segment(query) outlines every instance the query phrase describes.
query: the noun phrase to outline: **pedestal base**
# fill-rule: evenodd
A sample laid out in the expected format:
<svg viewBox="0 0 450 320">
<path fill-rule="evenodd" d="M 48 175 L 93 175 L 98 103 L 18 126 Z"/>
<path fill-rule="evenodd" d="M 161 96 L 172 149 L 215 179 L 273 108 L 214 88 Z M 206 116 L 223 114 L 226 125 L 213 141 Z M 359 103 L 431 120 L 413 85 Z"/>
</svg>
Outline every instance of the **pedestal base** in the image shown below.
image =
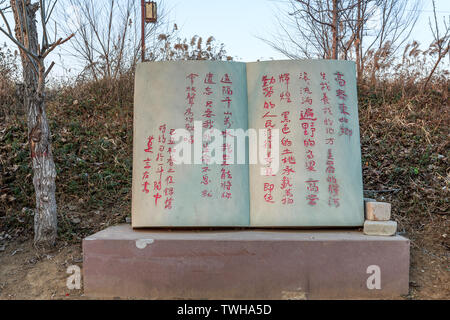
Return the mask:
<svg viewBox="0 0 450 320">
<path fill-rule="evenodd" d="M 401 236 L 368 236 L 358 231 L 323 231 L 279 230 L 205 231 L 133 230 L 130 225 L 120 225 L 105 229 L 83 240 L 83 255 L 84 291 L 87 296 L 98 297 L 144 298 L 159 299 L 326 299 L 395 298 L 408 293 L 409 269 L 409 240 Z"/>
</svg>

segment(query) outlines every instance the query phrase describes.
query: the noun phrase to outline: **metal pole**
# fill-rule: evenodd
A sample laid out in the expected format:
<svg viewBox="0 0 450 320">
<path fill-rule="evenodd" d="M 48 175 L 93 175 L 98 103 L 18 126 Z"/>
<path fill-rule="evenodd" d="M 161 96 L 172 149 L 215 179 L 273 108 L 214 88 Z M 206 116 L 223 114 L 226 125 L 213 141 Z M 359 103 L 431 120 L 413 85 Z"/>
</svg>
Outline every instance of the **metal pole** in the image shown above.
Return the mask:
<svg viewBox="0 0 450 320">
<path fill-rule="evenodd" d="M 141 0 L 141 61 L 144 62 L 145 60 L 145 0 Z"/>
</svg>

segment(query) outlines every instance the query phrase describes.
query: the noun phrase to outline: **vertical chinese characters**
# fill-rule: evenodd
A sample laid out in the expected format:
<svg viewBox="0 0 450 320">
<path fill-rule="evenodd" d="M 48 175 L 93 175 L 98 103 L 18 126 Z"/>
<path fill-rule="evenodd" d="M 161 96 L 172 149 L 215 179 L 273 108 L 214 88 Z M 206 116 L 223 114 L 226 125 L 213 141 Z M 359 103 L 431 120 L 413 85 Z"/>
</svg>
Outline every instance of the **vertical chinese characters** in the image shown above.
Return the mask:
<svg viewBox="0 0 450 320">
<path fill-rule="evenodd" d="M 232 145 L 227 143 L 227 129 L 231 128 L 233 123 L 232 118 L 232 112 L 230 107 L 232 102 L 233 91 L 232 86 L 232 80 L 227 72 L 225 73 L 220 81 L 222 85 L 222 97 L 221 101 L 223 104 L 224 111 L 223 114 L 224 118 L 223 125 L 224 127 L 222 132 L 223 140 L 223 161 L 221 167 L 221 183 L 222 193 L 221 198 L 228 200 L 232 198 L 232 179 L 233 177 L 231 167 L 229 166 L 231 161 L 231 157 L 234 153 L 232 149 Z"/>
<path fill-rule="evenodd" d="M 187 106 L 185 110 L 184 117 L 185 115 L 185 129 L 189 131 L 191 135 L 190 143 L 193 143 L 194 120 L 194 116 L 193 107 L 195 103 L 196 92 L 195 81 L 199 74 L 191 73 L 186 76 L 186 79 L 188 79 L 188 85 L 186 88 L 186 94 Z"/>
<path fill-rule="evenodd" d="M 144 162 L 142 178 L 142 192 L 146 194 L 151 194 L 154 199 L 154 205 L 157 206 L 161 204 L 160 199 L 164 197 L 164 209 L 172 209 L 172 205 L 174 192 L 173 183 L 174 185 L 174 176 L 175 170 L 171 151 L 172 151 L 171 147 L 174 143 L 172 136 L 174 129 L 170 129 L 168 138 L 167 133 L 167 128 L 166 124 L 161 124 L 158 129 L 157 146 L 155 150 L 153 149 L 155 140 L 154 136 L 149 136 L 144 151 L 148 156 L 142 161 Z M 155 162 L 155 171 L 152 175 L 152 162 Z M 166 161 L 168 169 L 165 169 L 165 163 Z M 153 189 L 151 186 L 153 181 Z"/>
<path fill-rule="evenodd" d="M 166 180 L 166 185 L 164 190 L 165 200 L 165 209 L 172 209 L 172 203 L 174 200 L 174 188 L 175 180 L 174 182 L 175 167 L 174 165 L 172 149 L 175 142 L 173 139 L 173 136 L 175 129 L 170 129 L 169 134 L 169 140 L 167 144 L 167 152 L 168 156 L 167 160 L 168 168 Z"/>
<path fill-rule="evenodd" d="M 346 81 L 343 77 L 345 76 L 339 71 L 335 73 L 335 80 L 339 87 L 336 91 L 336 95 L 338 100 L 340 115 L 339 121 L 341 122 L 339 136 L 346 135 L 350 138 L 353 132 L 348 126 L 348 122 L 350 115 L 347 104 L 346 106 L 347 95 L 345 91 Z"/>
<path fill-rule="evenodd" d="M 153 143 L 154 137 L 150 135 L 147 139 L 147 144 L 145 149 L 144 150 L 147 156 L 146 159 L 143 160 L 144 164 L 143 166 L 144 170 L 142 177 L 142 185 L 143 187 L 142 192 L 146 193 L 146 194 L 150 193 L 150 188 L 149 190 L 150 185 L 151 185 L 149 181 L 151 172 L 152 164 L 151 165 L 152 160 L 153 150 Z"/>
<path fill-rule="evenodd" d="M 203 149 L 202 154 L 202 179 L 200 183 L 202 184 L 203 188 L 201 191 L 201 196 L 207 198 L 213 197 L 212 190 L 210 186 L 212 182 L 209 175 L 210 169 L 209 165 L 211 161 L 209 145 L 210 145 L 212 138 L 211 134 L 214 126 L 216 114 L 214 112 L 214 104 L 213 100 L 211 96 L 214 92 L 215 87 L 216 83 L 214 79 L 214 73 L 209 72 L 205 75 L 204 82 L 204 88 L 203 95 L 206 96 L 206 100 L 204 110 L 202 116 L 202 127 L 206 130 L 203 136 L 203 140 L 202 145 Z"/>
<path fill-rule="evenodd" d="M 269 75 L 263 75 L 261 79 L 262 85 L 262 92 L 264 99 L 264 113 L 262 117 L 264 120 L 264 128 L 267 132 L 266 139 L 264 142 L 264 146 L 267 153 L 264 155 L 266 156 L 264 160 L 267 165 L 263 168 L 265 169 L 264 176 L 273 176 L 272 168 L 271 163 L 273 162 L 272 147 L 272 131 L 275 127 L 275 122 L 273 118 L 277 117 L 275 110 L 275 105 L 272 101 L 272 96 L 274 92 L 274 85 L 276 81 L 274 77 Z M 264 182 L 264 198 L 265 202 L 270 203 L 275 203 L 273 192 L 275 188 L 275 185 L 269 182 Z"/>
<path fill-rule="evenodd" d="M 295 171 L 296 160 L 292 150 L 293 146 L 293 142 L 290 138 L 291 133 L 290 124 L 290 110 L 286 110 L 281 113 L 280 121 L 282 136 L 281 140 L 282 150 L 281 156 L 282 160 L 282 169 L 280 190 L 282 190 L 282 194 L 281 203 L 284 205 L 294 203 L 293 194 L 293 178 Z M 288 104 L 292 102 L 289 90 L 290 73 L 284 73 L 279 76 L 279 80 L 282 86 L 282 90 L 280 94 L 280 103 L 284 102 Z"/>
<path fill-rule="evenodd" d="M 324 114 L 325 138 L 325 143 L 328 147 L 327 151 L 326 166 L 325 170 L 327 175 L 328 189 L 328 205 L 330 206 L 339 207 L 339 186 L 336 179 L 335 174 L 335 161 L 333 153 L 333 149 L 335 141 L 335 131 L 334 127 L 333 114 L 329 101 L 327 94 L 331 91 L 329 82 L 327 80 L 326 73 L 322 72 L 320 73 L 321 79 L 321 89 L 323 96 L 322 101 L 323 105 L 322 109 Z"/>
<path fill-rule="evenodd" d="M 300 88 L 300 93 L 302 98 L 301 102 L 300 121 L 303 134 L 303 142 L 305 149 L 305 168 L 309 178 L 305 181 L 306 185 L 306 198 L 308 205 L 313 206 L 317 205 L 319 190 L 318 184 L 319 180 L 315 176 L 317 171 L 314 150 L 316 143 L 315 137 L 317 116 L 314 113 L 312 96 L 312 92 L 310 88 L 311 83 L 308 72 L 302 72 L 299 77 L 300 81 L 304 82 L 305 86 Z"/>
</svg>

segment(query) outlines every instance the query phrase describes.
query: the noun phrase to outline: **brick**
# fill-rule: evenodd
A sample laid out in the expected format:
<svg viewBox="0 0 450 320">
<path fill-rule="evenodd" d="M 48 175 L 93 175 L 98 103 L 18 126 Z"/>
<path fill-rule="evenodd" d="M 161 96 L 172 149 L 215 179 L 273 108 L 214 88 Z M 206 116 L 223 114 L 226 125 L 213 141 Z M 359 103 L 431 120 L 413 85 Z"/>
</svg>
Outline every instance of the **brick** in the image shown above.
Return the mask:
<svg viewBox="0 0 450 320">
<path fill-rule="evenodd" d="M 365 208 L 366 220 L 377 221 L 389 221 L 391 216 L 391 205 L 390 203 L 380 202 L 365 202 Z"/>
<path fill-rule="evenodd" d="M 389 236 L 395 235 L 397 227 L 397 222 L 393 221 L 376 221 L 366 220 L 364 224 L 363 232 L 367 235 Z"/>
</svg>

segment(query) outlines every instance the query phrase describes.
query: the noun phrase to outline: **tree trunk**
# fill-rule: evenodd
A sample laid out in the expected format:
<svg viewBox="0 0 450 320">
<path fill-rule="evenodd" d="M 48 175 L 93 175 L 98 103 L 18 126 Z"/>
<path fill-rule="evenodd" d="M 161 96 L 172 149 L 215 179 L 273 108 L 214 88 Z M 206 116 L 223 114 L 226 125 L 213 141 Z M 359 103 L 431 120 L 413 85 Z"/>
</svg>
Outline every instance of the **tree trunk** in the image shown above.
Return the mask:
<svg viewBox="0 0 450 320">
<path fill-rule="evenodd" d="M 437 60 L 434 65 L 423 86 L 423 90 L 425 90 L 428 84 L 437 68 L 442 58 L 443 58 L 446 56 L 450 49 L 448 43 L 446 49 L 442 52 L 441 48 L 440 50 L 439 48 L 438 56 Z M 443 41 L 444 39 L 443 37 L 442 39 L 438 39 L 438 41 Z"/>
<path fill-rule="evenodd" d="M 332 19 L 332 59 L 338 60 L 338 28 L 339 24 L 338 19 L 338 0 L 333 0 Z"/>
<path fill-rule="evenodd" d="M 356 0 L 358 1 L 357 6 L 357 23 L 356 32 L 355 49 L 356 59 L 357 79 L 359 81 L 361 81 L 361 74 L 362 76 L 361 67 L 360 55 L 361 37 L 361 0 Z"/>
<path fill-rule="evenodd" d="M 45 110 L 45 68 L 43 58 L 32 60 L 24 51 L 20 49 L 23 69 L 24 85 L 24 103 L 26 107 L 28 128 L 28 138 L 30 147 L 33 173 L 33 181 L 36 198 L 36 209 L 34 219 L 34 239 L 35 245 L 49 246 L 54 245 L 57 234 L 57 210 L 55 196 L 55 184 L 56 172 L 51 147 L 51 137 Z M 30 4 L 30 0 L 11 0 L 11 8 L 14 14 L 16 38 L 31 52 L 38 56 L 39 46 L 36 25 L 35 13 L 38 8 L 38 4 Z"/>
</svg>

